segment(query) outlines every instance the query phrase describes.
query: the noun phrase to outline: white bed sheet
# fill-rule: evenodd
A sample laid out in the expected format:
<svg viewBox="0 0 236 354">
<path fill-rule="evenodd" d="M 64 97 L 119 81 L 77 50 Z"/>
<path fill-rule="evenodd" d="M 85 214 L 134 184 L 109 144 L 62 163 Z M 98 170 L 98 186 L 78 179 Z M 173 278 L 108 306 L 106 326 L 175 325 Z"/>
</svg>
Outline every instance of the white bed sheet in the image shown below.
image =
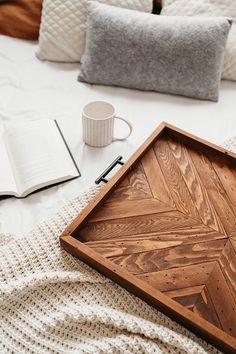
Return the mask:
<svg viewBox="0 0 236 354">
<path fill-rule="evenodd" d="M 218 103 L 190 99 L 176 96 L 118 88 L 83 84 L 76 81 L 79 70 L 79 64 L 66 64 L 42 62 L 35 57 L 36 43 L 0 36 L 0 121 L 15 121 L 37 119 L 57 119 L 81 171 L 82 177 L 31 195 L 24 199 L 9 198 L 0 201 L 0 232 L 9 232 L 21 235 L 29 230 L 37 223 L 54 214 L 57 209 L 91 185 L 99 174 L 120 154 L 127 160 L 157 126 L 160 122 L 164 120 L 214 143 L 220 143 L 236 134 L 236 82 L 221 81 L 220 98 Z M 115 142 L 104 148 L 92 148 L 83 144 L 81 130 L 81 112 L 84 105 L 91 100 L 106 100 L 114 104 L 119 115 L 129 119 L 134 128 L 131 137 L 125 142 Z M 117 126 L 116 133 L 121 135 L 127 133 L 121 123 Z"/>
</svg>

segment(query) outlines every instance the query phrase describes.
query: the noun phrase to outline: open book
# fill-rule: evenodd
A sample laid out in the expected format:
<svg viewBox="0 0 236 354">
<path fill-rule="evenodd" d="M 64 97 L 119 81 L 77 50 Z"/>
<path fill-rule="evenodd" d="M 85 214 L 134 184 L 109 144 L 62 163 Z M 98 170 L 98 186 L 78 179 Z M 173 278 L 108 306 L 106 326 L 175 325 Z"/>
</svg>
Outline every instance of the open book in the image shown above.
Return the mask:
<svg viewBox="0 0 236 354">
<path fill-rule="evenodd" d="M 11 195 L 17 197 L 23 197 L 37 190 L 50 185 L 74 178 L 79 177 L 80 173 L 72 156 L 61 131 L 56 121 L 52 120 L 34 120 L 36 121 L 5 123 L 0 125 L 0 195 Z"/>
</svg>

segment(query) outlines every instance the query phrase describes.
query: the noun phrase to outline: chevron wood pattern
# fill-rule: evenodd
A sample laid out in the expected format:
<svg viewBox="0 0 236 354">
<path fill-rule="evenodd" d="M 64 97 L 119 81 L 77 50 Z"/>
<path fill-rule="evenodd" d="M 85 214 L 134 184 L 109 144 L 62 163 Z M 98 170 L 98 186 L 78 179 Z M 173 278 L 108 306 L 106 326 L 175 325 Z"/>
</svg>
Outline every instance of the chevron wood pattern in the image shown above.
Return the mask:
<svg viewBox="0 0 236 354">
<path fill-rule="evenodd" d="M 162 293 L 196 316 L 204 319 L 232 337 L 236 339 L 236 165 L 235 160 L 222 157 L 222 153 L 193 144 L 193 146 L 173 134 L 162 134 L 146 151 L 132 169 L 104 200 L 97 209 L 91 213 L 82 226 L 76 229 L 76 237 L 82 243 L 111 262 Z"/>
</svg>

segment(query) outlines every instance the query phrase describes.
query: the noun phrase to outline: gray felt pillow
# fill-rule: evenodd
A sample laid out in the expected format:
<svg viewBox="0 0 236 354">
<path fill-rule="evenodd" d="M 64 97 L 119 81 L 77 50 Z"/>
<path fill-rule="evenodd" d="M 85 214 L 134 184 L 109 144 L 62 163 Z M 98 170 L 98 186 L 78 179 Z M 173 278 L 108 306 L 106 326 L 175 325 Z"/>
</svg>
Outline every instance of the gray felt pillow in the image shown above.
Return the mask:
<svg viewBox="0 0 236 354">
<path fill-rule="evenodd" d="M 79 77 L 80 81 L 105 85 L 112 85 L 145 90 L 151 90 L 187 96 L 195 98 L 217 101 L 225 47 L 232 20 L 222 17 L 184 17 L 158 16 L 119 8 L 90 1 L 88 9 L 87 29 L 86 38 L 86 46 Z"/>
</svg>

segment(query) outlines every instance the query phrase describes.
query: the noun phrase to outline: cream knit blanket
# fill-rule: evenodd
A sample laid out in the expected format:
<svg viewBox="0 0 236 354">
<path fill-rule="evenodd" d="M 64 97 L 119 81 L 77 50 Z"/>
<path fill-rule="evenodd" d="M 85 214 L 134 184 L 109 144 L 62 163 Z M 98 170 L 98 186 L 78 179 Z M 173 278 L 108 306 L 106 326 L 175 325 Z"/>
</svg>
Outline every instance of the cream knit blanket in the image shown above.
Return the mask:
<svg viewBox="0 0 236 354">
<path fill-rule="evenodd" d="M 35 353 L 40 354 L 47 353 L 141 353 L 159 353 L 182 354 L 218 353 L 218 351 L 191 333 L 162 314 L 90 268 L 61 249 L 59 243 L 59 236 L 64 229 L 95 195 L 99 188 L 93 188 L 81 195 L 62 208 L 54 218 L 39 225 L 30 233 L 21 238 L 4 234 L 0 234 L 0 353 Z M 226 144 L 226 148 L 236 148 L 236 138 Z"/>
</svg>

